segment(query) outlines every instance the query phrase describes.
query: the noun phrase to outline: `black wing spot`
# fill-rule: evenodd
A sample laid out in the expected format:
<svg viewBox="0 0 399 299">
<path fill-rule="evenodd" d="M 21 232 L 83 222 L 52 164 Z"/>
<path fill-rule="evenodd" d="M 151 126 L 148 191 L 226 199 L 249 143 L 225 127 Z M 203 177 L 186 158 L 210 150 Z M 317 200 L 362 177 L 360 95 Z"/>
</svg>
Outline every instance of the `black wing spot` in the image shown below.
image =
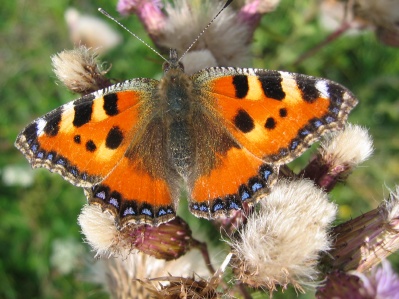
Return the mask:
<svg viewBox="0 0 399 299">
<path fill-rule="evenodd" d="M 257 79 L 261 82 L 262 89 L 266 97 L 271 98 L 277 100 L 282 100 L 284 99 L 286 94 L 283 90 L 281 82 L 282 82 L 282 78 L 280 73 L 277 71 L 270 71 L 268 75 L 260 75 Z"/>
<path fill-rule="evenodd" d="M 28 140 L 32 138 L 36 138 L 37 136 L 38 127 L 36 122 L 32 123 L 26 127 L 23 133 Z"/>
<path fill-rule="evenodd" d="M 119 127 L 117 126 L 115 126 L 111 128 L 107 135 L 106 140 L 106 147 L 110 149 L 114 149 L 118 148 L 123 140 L 123 134 Z"/>
<path fill-rule="evenodd" d="M 237 128 L 244 133 L 247 133 L 253 130 L 255 126 L 254 123 L 254 122 L 250 115 L 244 110 L 240 109 L 236 115 L 234 119 L 234 123 Z"/>
<path fill-rule="evenodd" d="M 237 75 L 233 77 L 233 84 L 235 88 L 236 97 L 241 99 L 245 97 L 249 91 L 248 78 L 246 75 Z"/>
<path fill-rule="evenodd" d="M 298 87 L 301 91 L 302 96 L 303 100 L 309 103 L 313 103 L 315 100 L 319 98 L 319 91 L 314 84 L 318 81 L 315 81 L 302 75 L 296 75 L 295 78 Z"/>
<path fill-rule="evenodd" d="M 60 111 L 56 111 L 56 113 L 52 113 L 46 120 L 46 125 L 44 126 L 44 130 L 45 134 L 52 137 L 57 135 L 59 131 L 60 127 L 61 117 L 61 113 Z"/>
<path fill-rule="evenodd" d="M 89 122 L 91 119 L 93 107 L 93 101 L 88 101 L 90 102 L 76 103 L 74 108 L 75 112 L 73 123 L 74 127 L 79 127 Z"/>
<path fill-rule="evenodd" d="M 285 108 L 281 108 L 279 111 L 280 118 L 281 117 L 286 117 L 287 115 L 287 109 Z"/>
<path fill-rule="evenodd" d="M 91 140 L 90 140 L 86 142 L 86 149 L 91 152 L 94 152 L 97 148 L 97 147 L 93 141 Z"/>
<path fill-rule="evenodd" d="M 104 95 L 103 100 L 104 98 L 104 102 L 103 107 L 107 115 L 112 116 L 116 115 L 119 113 L 117 104 L 118 100 L 118 97 L 116 93 L 112 93 L 110 94 Z"/>
<path fill-rule="evenodd" d="M 73 137 L 75 143 L 80 144 L 81 142 L 81 136 L 79 135 L 75 135 L 74 138 Z"/>
<path fill-rule="evenodd" d="M 270 117 L 266 120 L 265 124 L 265 128 L 267 129 L 271 129 L 270 130 L 275 128 L 276 126 L 276 122 L 274 118 Z"/>
</svg>

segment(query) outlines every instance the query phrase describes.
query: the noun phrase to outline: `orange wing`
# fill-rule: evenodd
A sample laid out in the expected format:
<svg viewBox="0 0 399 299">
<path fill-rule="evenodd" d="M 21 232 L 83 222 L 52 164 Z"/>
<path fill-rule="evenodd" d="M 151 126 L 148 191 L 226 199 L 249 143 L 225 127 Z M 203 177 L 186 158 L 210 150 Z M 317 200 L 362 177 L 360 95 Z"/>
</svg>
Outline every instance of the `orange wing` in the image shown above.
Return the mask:
<svg viewBox="0 0 399 299">
<path fill-rule="evenodd" d="M 171 216 L 174 212 L 171 195 L 166 183 L 149 175 L 144 168 L 138 168 L 139 161 L 125 155 L 143 125 L 141 115 L 145 115 L 145 108 L 149 98 L 159 82 L 155 80 L 143 79 L 136 79 L 110 86 L 109 88 L 92 93 L 58 108 L 31 123 L 18 136 L 15 145 L 27 157 L 33 168 L 44 167 L 63 176 L 66 180 L 77 186 L 88 188 L 86 194 L 90 202 L 98 203 L 114 212 L 118 217 L 137 222 L 153 222 L 152 218 L 158 216 L 162 219 Z"/>
<path fill-rule="evenodd" d="M 190 188 L 192 200 L 190 207 L 193 213 L 206 218 L 214 217 L 221 213 L 227 214 L 232 210 L 239 209 L 244 201 L 251 203 L 257 200 L 260 195 L 268 194 L 277 177 L 278 165 L 287 163 L 300 155 L 325 132 L 342 128 L 351 109 L 356 105 L 357 101 L 347 89 L 336 83 L 323 79 L 292 73 L 256 69 L 210 68 L 195 74 L 192 78 L 202 106 L 209 107 L 207 112 L 220 122 L 236 145 L 218 157 L 218 162 L 210 172 L 201 174 L 193 180 Z"/>
<path fill-rule="evenodd" d="M 349 90 L 334 82 L 327 80 L 304 75 L 285 72 L 256 69 L 210 68 L 197 75 L 200 88 L 205 97 L 215 101 L 216 110 L 225 121 L 225 126 L 238 143 L 254 155 L 267 163 L 272 163 L 276 165 L 286 164 L 300 155 L 325 132 L 339 129 L 343 127 L 350 111 L 358 102 Z"/>
</svg>

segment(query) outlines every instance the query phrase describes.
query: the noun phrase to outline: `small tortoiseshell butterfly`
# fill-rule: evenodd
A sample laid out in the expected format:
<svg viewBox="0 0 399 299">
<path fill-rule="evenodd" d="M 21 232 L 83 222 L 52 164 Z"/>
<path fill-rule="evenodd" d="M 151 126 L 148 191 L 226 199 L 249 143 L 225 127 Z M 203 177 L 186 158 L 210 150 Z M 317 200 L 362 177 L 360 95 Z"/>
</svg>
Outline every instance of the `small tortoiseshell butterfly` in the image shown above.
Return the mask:
<svg viewBox="0 0 399 299">
<path fill-rule="evenodd" d="M 27 158 L 34 168 L 43 167 L 59 174 L 72 184 L 84 188 L 88 201 L 112 212 L 119 225 L 146 223 L 156 225 L 174 219 L 182 188 L 188 190 L 190 211 L 197 216 L 210 219 L 241 209 L 244 202 L 254 204 L 261 195 L 268 194 L 277 177 L 279 165 L 286 164 L 300 155 L 325 132 L 342 128 L 350 111 L 358 102 L 350 91 L 338 84 L 325 79 L 279 71 L 247 68 L 215 67 L 202 70 L 191 76 L 185 74 L 183 66 L 177 58 L 177 50 L 171 50 L 170 59 L 163 66 L 164 76 L 160 81 L 140 78 L 126 81 L 95 92 L 60 107 L 39 118 L 27 126 L 18 136 L 15 145 Z"/>
</svg>

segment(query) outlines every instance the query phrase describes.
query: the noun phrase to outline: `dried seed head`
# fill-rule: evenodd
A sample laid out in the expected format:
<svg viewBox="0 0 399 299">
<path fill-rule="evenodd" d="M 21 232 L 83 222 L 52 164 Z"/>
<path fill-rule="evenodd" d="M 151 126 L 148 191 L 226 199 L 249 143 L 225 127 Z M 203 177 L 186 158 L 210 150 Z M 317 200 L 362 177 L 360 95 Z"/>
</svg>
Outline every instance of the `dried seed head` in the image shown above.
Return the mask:
<svg viewBox="0 0 399 299">
<path fill-rule="evenodd" d="M 96 283 L 102 284 L 112 298 L 135 298 L 140 299 L 153 298 L 154 294 L 153 292 L 155 288 L 143 286 L 142 281 L 147 282 L 154 278 L 156 280 L 160 277 L 170 276 L 177 277 L 194 277 L 198 272 L 198 276 L 209 279 L 210 274 L 203 260 L 199 258 L 199 254 L 197 250 L 192 250 L 178 259 L 169 261 L 161 260 L 140 252 L 131 252 L 126 256 L 111 257 L 106 259 L 99 259 L 92 267 L 89 280 Z M 162 287 L 158 285 L 156 291 Z"/>
<path fill-rule="evenodd" d="M 193 278 L 175 277 L 170 276 L 166 277 L 161 277 L 154 279 L 150 279 L 145 281 L 141 281 L 142 285 L 152 294 L 151 298 L 158 299 L 173 298 L 202 299 L 214 299 L 221 298 L 222 294 L 218 293 L 216 289 L 218 285 L 217 284 L 213 284 L 206 280 L 199 278 Z"/>
<path fill-rule="evenodd" d="M 369 158 L 373 152 L 373 144 L 372 139 L 367 130 L 360 126 L 348 124 L 344 130 L 332 133 L 327 139 L 327 140 L 321 143 L 321 148 L 320 152 L 323 159 L 327 164 L 332 165 L 333 168 L 343 165 L 349 165 L 346 167 L 352 168 L 363 162 Z"/>
<path fill-rule="evenodd" d="M 330 242 L 328 234 L 330 223 L 334 220 L 336 212 L 336 206 L 328 201 L 327 195 L 310 181 L 301 180 L 292 182 L 281 181 L 274 187 L 270 195 L 261 201 L 259 211 L 249 216 L 246 225 L 240 232 L 241 239 L 230 242 L 235 256 L 233 264 L 235 273 L 241 281 L 255 287 L 264 287 L 273 292 L 278 284 L 284 287 L 291 283 L 296 289 L 301 290 L 303 285 L 313 285 L 317 275 L 316 265 L 318 261 L 319 253 L 330 249 Z"/>
<path fill-rule="evenodd" d="M 348 124 L 344 130 L 330 134 L 325 141 L 321 143 L 321 147 L 318 154 L 303 171 L 301 175 L 312 180 L 326 191 L 330 191 L 335 186 L 337 182 L 342 181 L 347 178 L 347 177 L 356 166 L 369 158 L 373 151 L 373 147 L 372 140 L 366 129 L 359 126 Z"/>
<path fill-rule="evenodd" d="M 52 56 L 53 70 L 59 80 L 71 91 L 84 95 L 106 87 L 112 84 L 109 79 L 104 76 L 106 73 L 97 61 L 97 55 L 84 46 L 81 46 L 72 50 L 66 50 Z"/>
</svg>

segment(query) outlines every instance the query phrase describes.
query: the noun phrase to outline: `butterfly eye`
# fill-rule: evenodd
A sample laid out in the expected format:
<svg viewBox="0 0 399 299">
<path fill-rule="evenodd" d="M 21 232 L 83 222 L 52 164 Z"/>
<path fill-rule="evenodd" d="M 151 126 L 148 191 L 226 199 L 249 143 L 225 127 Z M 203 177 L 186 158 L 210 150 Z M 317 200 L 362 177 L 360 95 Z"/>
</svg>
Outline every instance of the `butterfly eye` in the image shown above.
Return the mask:
<svg viewBox="0 0 399 299">
<path fill-rule="evenodd" d="M 164 73 L 168 72 L 170 68 L 170 63 L 169 62 L 165 62 L 163 65 L 163 69 Z"/>
</svg>

